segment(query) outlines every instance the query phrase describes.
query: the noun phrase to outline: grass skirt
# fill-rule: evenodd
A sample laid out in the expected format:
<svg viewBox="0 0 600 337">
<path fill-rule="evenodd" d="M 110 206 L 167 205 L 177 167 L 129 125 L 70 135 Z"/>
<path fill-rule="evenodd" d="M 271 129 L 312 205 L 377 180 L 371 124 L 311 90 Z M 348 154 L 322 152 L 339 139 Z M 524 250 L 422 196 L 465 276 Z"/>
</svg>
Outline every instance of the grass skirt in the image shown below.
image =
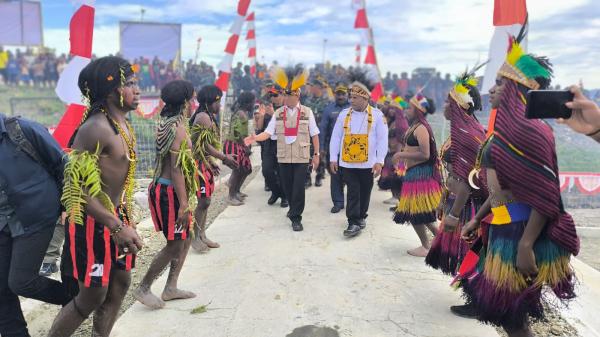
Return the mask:
<svg viewBox="0 0 600 337">
<path fill-rule="evenodd" d="M 440 202 L 441 196 L 441 185 L 434 177 L 434 167 L 428 163 L 423 163 L 408 169 L 403 177 L 401 191 L 399 201 L 393 218 L 396 223 L 410 223 L 414 225 L 420 225 L 432 223 L 436 221 L 436 210 Z"/>
<path fill-rule="evenodd" d="M 516 264 L 518 245 L 527 224 L 527 221 L 517 221 L 503 225 L 489 225 L 488 242 L 484 253 L 480 257 L 479 265 L 474 272 L 466 277 L 466 285 L 463 289 L 468 301 L 474 304 L 479 314 L 479 320 L 483 322 L 512 329 L 519 329 L 525 326 L 528 316 L 535 319 L 543 318 L 542 287 L 549 287 L 560 300 L 575 298 L 574 290 L 575 276 L 570 264 L 570 253 L 549 239 L 543 231 L 534 245 L 534 252 L 539 273 L 536 277 L 529 281 L 518 271 Z"/>
</svg>

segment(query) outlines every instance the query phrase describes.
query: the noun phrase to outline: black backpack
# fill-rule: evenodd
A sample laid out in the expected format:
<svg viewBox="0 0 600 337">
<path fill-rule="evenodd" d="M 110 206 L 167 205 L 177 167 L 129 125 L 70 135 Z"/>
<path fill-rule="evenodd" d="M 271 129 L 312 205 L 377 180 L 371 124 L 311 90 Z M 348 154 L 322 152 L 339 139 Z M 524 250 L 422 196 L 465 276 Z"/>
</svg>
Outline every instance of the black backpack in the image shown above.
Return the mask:
<svg viewBox="0 0 600 337">
<path fill-rule="evenodd" d="M 20 115 L 19 117 L 15 117 L 5 118 L 5 126 L 7 131 L 8 137 L 12 143 L 16 146 L 17 150 L 25 153 L 30 156 L 33 160 L 39 164 L 48 172 L 53 172 L 48 167 L 46 163 L 40 156 L 38 152 L 33 145 L 25 136 L 19 122 Z"/>
</svg>

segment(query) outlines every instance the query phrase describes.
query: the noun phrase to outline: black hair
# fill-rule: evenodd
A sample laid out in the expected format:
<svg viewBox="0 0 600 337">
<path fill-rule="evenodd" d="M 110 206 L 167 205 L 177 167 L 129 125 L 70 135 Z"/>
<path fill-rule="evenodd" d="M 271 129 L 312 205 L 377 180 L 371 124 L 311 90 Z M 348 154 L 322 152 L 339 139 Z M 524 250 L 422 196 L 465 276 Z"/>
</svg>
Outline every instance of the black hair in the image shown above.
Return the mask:
<svg viewBox="0 0 600 337">
<path fill-rule="evenodd" d="M 221 99 L 223 93 L 221 89 L 215 85 L 204 85 L 197 93 L 197 100 L 199 105 L 197 109 L 191 117 L 189 123 L 191 128 L 198 113 L 205 111 L 210 117 L 211 113 L 208 107 L 214 103 Z"/>
<path fill-rule="evenodd" d="M 253 110 L 256 99 L 255 95 L 251 92 L 242 92 L 234 104 L 231 110 L 235 112 L 240 109 L 245 111 L 252 112 Z"/>
<path fill-rule="evenodd" d="M 108 56 L 97 59 L 88 64 L 80 73 L 78 79 L 78 86 L 83 95 L 89 98 L 90 107 L 88 111 L 88 116 L 104 108 L 107 108 L 107 99 L 109 95 L 122 85 L 121 71 L 126 79 L 134 74 L 133 68 L 129 62 L 122 58 L 113 56 Z"/>
<path fill-rule="evenodd" d="M 468 110 L 466 111 L 470 114 L 473 115 L 475 111 L 479 111 L 482 110 L 482 105 L 481 96 L 479 91 L 477 87 L 473 86 L 468 86 L 469 91 L 468 93 L 470 97 L 471 97 L 473 101 L 473 105 L 470 105 Z"/>
<path fill-rule="evenodd" d="M 534 80 L 540 85 L 540 89 L 544 90 L 545 89 L 546 89 L 550 86 L 551 82 L 551 78 L 553 74 L 552 64 L 547 57 L 531 55 L 540 65 L 550 73 L 550 77 L 546 78 L 542 77 L 535 77 Z"/>
<path fill-rule="evenodd" d="M 430 99 L 431 98 L 426 97 L 428 104 L 426 108 L 426 112 L 423 114 L 427 115 L 427 114 L 431 115 L 435 113 L 436 109 L 435 103 L 434 100 Z"/>
<path fill-rule="evenodd" d="M 176 80 L 168 83 L 161 89 L 161 98 L 165 105 L 160 113 L 161 117 L 170 117 L 181 114 L 182 108 L 186 103 L 188 101 L 193 98 L 194 88 L 191 82 L 183 80 Z"/>
</svg>

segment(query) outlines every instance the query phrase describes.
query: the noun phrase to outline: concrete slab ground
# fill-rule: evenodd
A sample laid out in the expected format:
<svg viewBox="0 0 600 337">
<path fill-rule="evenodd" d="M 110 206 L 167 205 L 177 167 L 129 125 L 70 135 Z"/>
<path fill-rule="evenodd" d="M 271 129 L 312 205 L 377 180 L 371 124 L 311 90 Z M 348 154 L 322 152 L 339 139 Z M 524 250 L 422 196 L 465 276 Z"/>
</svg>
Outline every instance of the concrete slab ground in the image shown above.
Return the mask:
<svg viewBox="0 0 600 337">
<path fill-rule="evenodd" d="M 362 236 L 349 240 L 342 237 L 346 216 L 330 214 L 329 181 L 319 188 L 308 189 L 303 232 L 293 233 L 283 210 L 277 206 L 267 206 L 262 178 L 259 174 L 245 190 L 251 197 L 245 206 L 227 208 L 210 227 L 210 236 L 223 246 L 204 255 L 190 253 L 179 281 L 180 287 L 198 293 L 195 299 L 169 302 L 165 309 L 153 311 L 136 302 L 118 321 L 112 333 L 116 337 L 187 336 L 204 337 L 313 337 L 345 336 L 368 337 L 418 336 L 490 337 L 498 335 L 495 330 L 471 320 L 455 317 L 449 311 L 448 306 L 461 303 L 460 294 L 450 289 L 448 278 L 425 266 L 422 259 L 408 256 L 405 250 L 416 247 L 418 240 L 412 228 L 394 224 L 387 206 L 381 202 L 390 196 L 386 193 L 374 191 L 368 225 Z M 153 291 L 159 294 L 166 280 L 166 273 L 156 281 Z M 194 308 L 207 304 L 207 313 L 190 314 Z"/>
</svg>

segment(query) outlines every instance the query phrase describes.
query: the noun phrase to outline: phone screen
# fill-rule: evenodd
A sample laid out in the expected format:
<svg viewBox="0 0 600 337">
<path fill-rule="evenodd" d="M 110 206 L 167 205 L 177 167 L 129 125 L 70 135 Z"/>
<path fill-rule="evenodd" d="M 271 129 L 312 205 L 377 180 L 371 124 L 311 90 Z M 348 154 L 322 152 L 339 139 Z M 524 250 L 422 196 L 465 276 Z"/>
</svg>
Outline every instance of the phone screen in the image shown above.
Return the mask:
<svg viewBox="0 0 600 337">
<path fill-rule="evenodd" d="M 526 118 L 531 119 L 550 119 L 563 118 L 567 119 L 571 117 L 573 111 L 566 106 L 565 103 L 572 101 L 574 95 L 570 91 L 534 90 L 528 91 L 527 100 Z"/>
</svg>

